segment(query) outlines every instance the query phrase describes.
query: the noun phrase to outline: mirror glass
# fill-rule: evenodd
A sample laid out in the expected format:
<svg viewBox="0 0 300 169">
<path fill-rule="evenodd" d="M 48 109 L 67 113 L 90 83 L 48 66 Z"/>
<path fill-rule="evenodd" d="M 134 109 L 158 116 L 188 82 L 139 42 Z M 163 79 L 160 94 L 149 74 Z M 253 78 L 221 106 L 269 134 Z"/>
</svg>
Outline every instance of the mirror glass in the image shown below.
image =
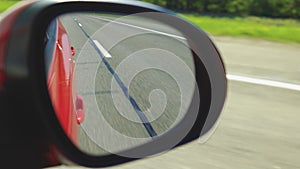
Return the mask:
<svg viewBox="0 0 300 169">
<path fill-rule="evenodd" d="M 59 16 L 50 23 L 45 34 L 45 65 L 48 89 L 57 118 L 65 132 L 75 145 L 82 151 L 92 155 L 99 155 L 114 154 L 146 143 L 166 133 L 177 125 L 187 112 L 193 96 L 196 84 L 195 79 L 195 65 L 192 52 L 183 34 L 174 28 L 150 17 L 151 13 L 141 13 L 130 15 L 115 13 L 83 13 L 70 13 Z"/>
</svg>

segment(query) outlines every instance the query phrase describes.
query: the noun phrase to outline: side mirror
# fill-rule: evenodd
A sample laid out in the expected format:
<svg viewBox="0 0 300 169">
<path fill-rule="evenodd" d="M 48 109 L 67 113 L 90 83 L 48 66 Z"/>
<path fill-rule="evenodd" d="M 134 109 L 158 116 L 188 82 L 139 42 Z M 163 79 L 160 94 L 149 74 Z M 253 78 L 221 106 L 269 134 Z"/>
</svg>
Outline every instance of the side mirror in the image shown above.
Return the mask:
<svg viewBox="0 0 300 169">
<path fill-rule="evenodd" d="M 189 142 L 205 135 L 213 128 L 222 110 L 226 95 L 227 85 L 224 66 L 220 54 L 206 33 L 178 16 L 173 12 L 154 5 L 135 1 L 60 1 L 35 1 L 22 7 L 12 26 L 7 49 L 5 74 L 7 78 L 4 87 L 14 95 L 13 87 L 19 86 L 22 90 L 29 91 L 23 94 L 34 99 L 25 101 L 25 106 L 32 105 L 35 113 L 30 114 L 37 121 L 32 121 L 33 125 L 45 129 L 47 137 L 43 136 L 45 145 L 54 145 L 57 154 L 55 158 L 62 157 L 81 165 L 93 167 L 105 167 L 130 161 L 160 153 Z M 21 77 L 29 85 L 22 85 L 17 83 Z M 76 66 L 71 66 L 70 55 L 74 58 Z M 15 51 L 15 45 L 22 46 L 19 51 Z M 21 65 L 17 70 L 15 65 Z M 45 43 L 45 35 L 48 39 Z"/>
</svg>

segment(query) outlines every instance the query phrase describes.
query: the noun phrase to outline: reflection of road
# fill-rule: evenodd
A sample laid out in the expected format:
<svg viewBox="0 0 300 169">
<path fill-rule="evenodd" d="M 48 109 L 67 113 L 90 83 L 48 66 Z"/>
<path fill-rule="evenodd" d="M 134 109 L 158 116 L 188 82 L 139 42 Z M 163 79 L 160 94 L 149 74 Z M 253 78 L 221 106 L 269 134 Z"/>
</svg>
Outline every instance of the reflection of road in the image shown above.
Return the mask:
<svg viewBox="0 0 300 169">
<path fill-rule="evenodd" d="M 126 24 L 114 23 L 107 25 L 108 21 L 95 16 L 83 15 L 70 15 L 61 17 L 62 22 L 67 30 L 71 44 L 74 45 L 77 52 L 76 60 L 77 64 L 76 72 L 77 84 L 79 92 L 84 98 L 86 105 L 86 117 L 82 126 L 83 130 L 82 135 L 86 134 L 96 143 L 103 147 L 113 150 L 123 149 L 149 140 L 149 136 L 153 137 L 164 132 L 172 125 L 178 121 L 177 117 L 187 109 L 193 92 L 193 76 L 189 67 L 193 68 L 193 60 L 189 49 L 185 45 L 183 38 L 177 38 L 176 31 L 172 30 L 170 31 L 174 37 L 170 37 L 171 34 L 164 34 L 143 29 Z M 80 138 L 80 144 L 82 148 L 93 152 L 101 150 L 90 141 Z M 130 137 L 141 138 L 137 140 L 131 140 Z M 154 27 L 162 27 L 153 22 Z M 169 29 L 164 28 L 166 32 Z"/>
<path fill-rule="evenodd" d="M 181 147 L 159 156 L 119 166 L 112 168 L 163 168 L 167 169 L 188 168 L 195 169 L 199 168 L 216 169 L 263 169 L 267 168 L 272 169 L 296 169 L 300 168 L 300 127 L 299 122 L 300 116 L 299 112 L 300 106 L 299 107 L 300 96 L 299 92 L 267 86 L 230 81 L 228 97 L 226 105 L 220 120 L 220 124 L 216 131 L 210 140 L 204 144 L 200 144 L 196 141 L 185 146 Z M 287 82 L 291 82 L 300 84 L 299 74 L 300 66 L 300 49 L 299 45 L 286 45 L 264 41 L 229 38 L 224 37 L 214 39 L 223 54 L 225 63 L 229 73 L 237 75 L 245 75 L 253 77 L 277 80 Z M 62 168 L 78 168 L 76 167 L 59 167 Z"/>
</svg>

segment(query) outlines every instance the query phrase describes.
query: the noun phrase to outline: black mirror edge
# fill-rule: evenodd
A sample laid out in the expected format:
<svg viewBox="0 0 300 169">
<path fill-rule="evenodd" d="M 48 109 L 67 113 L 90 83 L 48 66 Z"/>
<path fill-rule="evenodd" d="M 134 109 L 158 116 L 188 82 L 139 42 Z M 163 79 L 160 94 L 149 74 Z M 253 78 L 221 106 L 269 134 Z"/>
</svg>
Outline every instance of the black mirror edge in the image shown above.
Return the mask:
<svg viewBox="0 0 300 169">
<path fill-rule="evenodd" d="M 91 167 L 107 167 L 135 160 L 138 158 L 130 158 L 112 154 L 113 155 L 101 156 L 103 157 L 92 156 L 84 153 L 74 146 L 63 131 L 55 115 L 48 92 L 44 70 L 44 61 L 42 57 L 38 58 L 43 52 L 41 44 L 42 44 L 43 34 L 51 20 L 58 15 L 70 12 L 89 11 L 99 11 L 120 12 L 130 14 L 141 12 L 160 12 L 174 15 L 174 13 L 170 11 L 157 6 L 135 1 L 103 1 L 99 2 L 95 1 L 86 1 L 82 2 L 78 1 L 56 1 L 46 0 L 42 1 L 38 1 L 33 4 L 19 16 L 14 27 L 19 30 L 21 26 L 27 28 L 28 35 L 21 35 L 25 40 L 18 43 L 22 43 L 25 47 L 28 42 L 29 50 L 24 49 L 21 53 L 26 54 L 25 61 L 27 68 L 23 68 L 28 72 L 26 79 L 29 84 L 28 86 L 34 94 L 32 103 L 35 105 L 37 113 L 34 115 L 38 115 L 42 121 L 40 123 L 41 127 L 46 124 L 44 127 L 50 134 L 42 138 L 41 140 L 53 142 L 60 152 L 69 160 L 80 165 Z M 195 61 L 197 66 L 196 75 L 197 82 L 202 82 L 202 87 L 200 89 L 201 97 L 205 98 L 203 104 L 201 102 L 200 111 L 206 112 L 197 117 L 196 122 L 186 137 L 179 143 L 176 146 L 184 144 L 198 138 L 203 127 L 209 112 L 211 104 L 211 81 L 203 63 L 195 55 Z M 11 47 L 19 38 L 17 35 L 10 40 Z M 226 97 L 226 92 L 222 93 L 221 100 Z M 203 79 L 205 79 L 206 83 L 203 83 Z M 15 55 L 12 51 L 11 56 Z M 29 92 L 27 95 L 31 97 Z"/>
</svg>

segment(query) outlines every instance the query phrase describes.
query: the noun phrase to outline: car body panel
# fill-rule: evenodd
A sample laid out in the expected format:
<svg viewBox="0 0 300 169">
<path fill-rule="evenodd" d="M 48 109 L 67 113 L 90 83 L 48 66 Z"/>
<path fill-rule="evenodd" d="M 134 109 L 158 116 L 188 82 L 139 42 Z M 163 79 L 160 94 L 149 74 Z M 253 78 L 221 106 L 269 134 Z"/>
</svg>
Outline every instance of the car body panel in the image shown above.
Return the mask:
<svg viewBox="0 0 300 169">
<path fill-rule="evenodd" d="M 76 109 L 75 105 L 77 97 L 74 82 L 75 62 L 73 59 L 71 48 L 66 31 L 62 24 L 58 18 L 57 22 L 56 33 L 56 40 L 51 63 L 48 72 L 48 77 L 47 81 L 50 95 L 52 102 L 54 108 L 58 119 L 63 129 L 73 142 L 77 142 L 78 125 L 76 113 Z"/>
</svg>

